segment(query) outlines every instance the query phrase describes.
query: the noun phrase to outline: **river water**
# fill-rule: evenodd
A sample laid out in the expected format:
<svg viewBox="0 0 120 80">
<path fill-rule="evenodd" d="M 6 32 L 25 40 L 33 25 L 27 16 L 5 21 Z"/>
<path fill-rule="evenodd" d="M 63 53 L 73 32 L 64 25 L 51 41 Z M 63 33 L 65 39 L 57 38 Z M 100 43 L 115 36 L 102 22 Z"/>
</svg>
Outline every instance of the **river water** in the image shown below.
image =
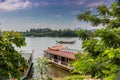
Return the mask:
<svg viewBox="0 0 120 80">
<path fill-rule="evenodd" d="M 65 38 L 54 37 L 33 37 L 35 38 L 31 37 L 26 37 L 26 43 L 27 43 L 26 47 L 19 48 L 21 49 L 19 50 L 30 51 L 34 50 L 34 60 L 39 57 L 42 57 L 44 53 L 43 51 L 47 49 L 49 47 L 57 45 L 62 45 L 69 48 L 74 49 L 81 50 L 81 40 L 80 42 L 79 38 L 75 37 L 70 38 L 66 37 L 68 38 L 64 37 Z M 56 77 L 57 78 L 66 76 L 70 75 L 70 73 L 61 69 L 58 68 L 54 66 L 52 66 L 51 71 L 51 75 L 52 77 Z M 62 40 L 63 41 L 76 41 L 75 44 L 60 44 L 56 43 L 56 39 L 58 41 Z M 35 78 L 39 77 L 39 74 L 38 76 L 35 70 L 34 77 Z"/>
</svg>

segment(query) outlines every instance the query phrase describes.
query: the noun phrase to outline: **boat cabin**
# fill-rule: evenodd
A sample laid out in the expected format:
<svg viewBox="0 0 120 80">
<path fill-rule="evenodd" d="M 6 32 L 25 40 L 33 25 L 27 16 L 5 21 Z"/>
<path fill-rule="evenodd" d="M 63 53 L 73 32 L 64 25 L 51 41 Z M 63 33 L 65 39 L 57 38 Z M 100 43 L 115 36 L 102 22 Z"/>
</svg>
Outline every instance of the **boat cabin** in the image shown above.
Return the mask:
<svg viewBox="0 0 120 80">
<path fill-rule="evenodd" d="M 50 63 L 52 63 L 60 67 L 65 69 L 66 70 L 70 70 L 71 68 L 69 64 L 70 61 L 74 61 L 76 59 L 75 56 L 76 53 L 81 52 L 78 50 L 69 49 L 63 46 L 54 46 L 52 47 L 50 49 L 50 46 L 47 50 L 43 51 L 45 52 L 44 56 L 48 58 L 50 61 Z"/>
</svg>

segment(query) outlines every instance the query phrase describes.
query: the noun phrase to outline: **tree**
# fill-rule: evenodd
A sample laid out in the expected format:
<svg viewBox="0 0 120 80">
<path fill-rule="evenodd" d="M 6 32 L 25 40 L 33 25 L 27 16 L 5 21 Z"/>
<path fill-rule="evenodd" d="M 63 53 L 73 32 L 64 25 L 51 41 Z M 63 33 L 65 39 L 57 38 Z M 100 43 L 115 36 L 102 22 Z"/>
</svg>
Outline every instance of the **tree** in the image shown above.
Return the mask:
<svg viewBox="0 0 120 80">
<path fill-rule="evenodd" d="M 6 79 L 9 79 L 10 75 L 13 79 L 14 78 L 20 79 L 21 73 L 20 68 L 22 67 L 26 69 L 27 67 L 27 63 L 25 59 L 23 58 L 19 52 L 15 50 L 14 45 L 18 47 L 25 46 L 25 38 L 20 34 L 16 32 L 12 32 L 6 31 L 8 32 L 0 32 L 0 75 Z"/>
<path fill-rule="evenodd" d="M 43 57 L 41 58 L 37 58 L 36 61 L 36 69 L 38 73 L 39 75 L 40 73 L 40 80 L 53 80 L 49 77 L 48 72 L 49 74 L 49 69 L 48 69 L 50 65 L 49 64 L 49 60 L 47 58 Z"/>
<path fill-rule="evenodd" d="M 82 46 L 84 51 L 86 51 L 87 55 L 83 53 L 79 54 L 77 54 L 75 55 L 80 57 L 76 57 L 77 59 L 73 64 L 73 65 L 75 68 L 74 72 L 79 72 L 81 76 L 82 75 L 91 75 L 91 77 L 104 79 L 107 80 L 115 80 L 116 78 L 120 73 L 120 38 L 120 6 L 120 2 L 117 2 L 117 0 L 113 2 L 109 8 L 104 5 L 99 6 L 97 9 L 97 14 L 91 14 L 91 12 L 90 11 L 86 11 L 85 13 L 78 15 L 78 20 L 87 22 L 91 23 L 91 25 L 95 26 L 102 25 L 105 27 L 101 29 L 97 29 L 97 30 L 93 32 L 85 31 L 78 31 L 77 33 L 81 40 L 83 41 Z M 92 34 L 89 34 L 90 33 Z"/>
</svg>

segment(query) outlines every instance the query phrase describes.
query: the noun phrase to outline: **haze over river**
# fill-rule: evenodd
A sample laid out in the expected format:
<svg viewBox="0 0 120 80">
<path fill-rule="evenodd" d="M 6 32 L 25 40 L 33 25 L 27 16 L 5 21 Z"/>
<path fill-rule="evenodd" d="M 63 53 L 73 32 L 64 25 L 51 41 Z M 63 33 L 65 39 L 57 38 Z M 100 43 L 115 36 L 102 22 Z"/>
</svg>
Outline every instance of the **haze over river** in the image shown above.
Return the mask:
<svg viewBox="0 0 120 80">
<path fill-rule="evenodd" d="M 43 51 L 47 49 L 49 47 L 57 45 L 62 45 L 71 49 L 74 49 L 81 50 L 81 42 L 78 37 L 71 37 L 73 38 L 66 37 L 62 38 L 64 37 L 61 38 L 57 37 L 33 37 L 35 38 L 31 37 L 26 37 L 26 43 L 27 43 L 26 47 L 22 47 L 20 50 L 30 51 L 34 50 L 34 59 L 40 57 L 42 57 L 44 53 Z M 51 72 L 51 76 L 56 77 L 63 77 L 69 75 L 69 73 L 63 70 L 56 67 L 53 67 L 51 70 L 52 74 Z M 56 43 L 56 39 L 58 41 L 76 41 L 75 44 L 60 44 Z M 38 77 L 38 75 L 36 75 L 36 71 L 34 77 Z"/>
</svg>

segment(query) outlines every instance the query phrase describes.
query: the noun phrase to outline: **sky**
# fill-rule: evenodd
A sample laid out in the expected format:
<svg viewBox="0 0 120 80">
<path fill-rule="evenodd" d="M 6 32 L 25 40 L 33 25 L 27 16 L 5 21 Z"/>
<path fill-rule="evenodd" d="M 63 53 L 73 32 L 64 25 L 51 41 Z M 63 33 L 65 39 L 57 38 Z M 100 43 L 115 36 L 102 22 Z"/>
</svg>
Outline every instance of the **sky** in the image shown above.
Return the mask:
<svg viewBox="0 0 120 80">
<path fill-rule="evenodd" d="M 9 30 L 19 31 L 23 31 L 30 30 L 32 28 L 43 28 L 60 29 L 65 29 L 67 28 L 74 29 L 79 27 L 84 28 L 91 28 L 91 25 L 89 23 L 81 22 L 77 20 L 77 15 L 84 12 L 85 11 L 91 10 L 91 11 L 95 12 L 95 10 L 97 7 L 98 6 L 104 4 L 108 6 L 112 3 L 113 0 L 0 0 L 0 29 L 4 31 Z"/>
</svg>

